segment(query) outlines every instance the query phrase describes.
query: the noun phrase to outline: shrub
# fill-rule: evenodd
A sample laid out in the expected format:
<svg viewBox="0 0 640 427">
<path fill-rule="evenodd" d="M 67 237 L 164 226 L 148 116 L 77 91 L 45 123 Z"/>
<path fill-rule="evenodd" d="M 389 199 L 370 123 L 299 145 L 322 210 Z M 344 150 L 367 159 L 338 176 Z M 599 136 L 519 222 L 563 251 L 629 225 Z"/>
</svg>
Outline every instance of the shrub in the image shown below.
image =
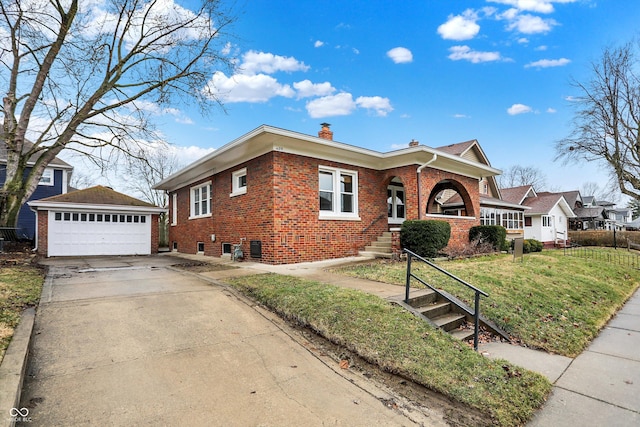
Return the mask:
<svg viewBox="0 0 640 427">
<path fill-rule="evenodd" d="M 542 251 L 543 247 L 543 243 L 537 240 L 533 239 L 525 239 L 523 243 L 523 253 L 540 252 Z"/>
<path fill-rule="evenodd" d="M 508 246 L 506 239 L 506 230 L 504 227 L 497 225 L 483 225 L 479 226 L 475 226 L 470 229 L 469 235 L 469 239 L 471 242 L 475 241 L 490 242 L 495 250 L 506 250 Z"/>
<path fill-rule="evenodd" d="M 446 248 L 445 253 L 448 257 L 453 259 L 458 258 L 466 258 L 478 255 L 494 253 L 495 249 L 490 242 L 484 241 L 478 239 L 470 242 L 462 247 Z"/>
<path fill-rule="evenodd" d="M 451 232 L 450 224 L 448 222 L 439 220 L 408 220 L 403 223 L 401 227 L 400 241 L 403 248 L 407 249 L 423 257 L 432 258 L 437 256 L 442 249 L 446 247 L 449 241 Z"/>
</svg>

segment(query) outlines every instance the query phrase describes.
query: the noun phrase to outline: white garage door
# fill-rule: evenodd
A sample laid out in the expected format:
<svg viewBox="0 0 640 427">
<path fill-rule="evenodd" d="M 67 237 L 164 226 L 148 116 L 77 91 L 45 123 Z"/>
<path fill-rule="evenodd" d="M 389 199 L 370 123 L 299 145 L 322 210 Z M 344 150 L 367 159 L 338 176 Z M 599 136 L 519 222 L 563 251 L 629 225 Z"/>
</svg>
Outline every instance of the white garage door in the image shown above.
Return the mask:
<svg viewBox="0 0 640 427">
<path fill-rule="evenodd" d="M 71 211 L 49 211 L 48 226 L 48 256 L 117 255 L 126 255 L 151 254 L 151 215 L 136 213 L 77 212 Z"/>
</svg>

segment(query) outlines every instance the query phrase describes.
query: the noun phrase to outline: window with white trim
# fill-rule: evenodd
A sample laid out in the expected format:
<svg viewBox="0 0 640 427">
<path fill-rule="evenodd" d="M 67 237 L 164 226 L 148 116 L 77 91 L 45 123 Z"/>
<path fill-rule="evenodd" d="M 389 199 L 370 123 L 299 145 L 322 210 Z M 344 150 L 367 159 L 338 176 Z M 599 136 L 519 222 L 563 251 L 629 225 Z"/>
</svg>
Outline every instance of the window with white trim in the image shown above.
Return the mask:
<svg viewBox="0 0 640 427">
<path fill-rule="evenodd" d="M 177 193 L 173 193 L 172 196 L 172 210 L 171 225 L 177 225 Z"/>
<path fill-rule="evenodd" d="M 542 226 L 545 227 L 551 227 L 552 225 L 551 217 L 546 215 L 543 215 L 542 218 Z"/>
<path fill-rule="evenodd" d="M 232 191 L 230 195 L 231 197 L 243 194 L 246 194 L 247 190 L 247 170 L 248 169 L 244 168 L 239 170 L 232 173 Z"/>
<path fill-rule="evenodd" d="M 358 177 L 357 172 L 326 167 L 319 167 L 319 204 L 320 218 L 333 219 L 358 219 Z"/>
<path fill-rule="evenodd" d="M 192 187 L 190 193 L 191 200 L 190 201 L 190 219 L 211 216 L 211 181 L 196 187 Z"/>
<path fill-rule="evenodd" d="M 54 184 L 54 170 L 49 168 L 45 168 L 41 177 L 39 181 L 38 185 L 51 186 L 55 185 Z"/>
</svg>

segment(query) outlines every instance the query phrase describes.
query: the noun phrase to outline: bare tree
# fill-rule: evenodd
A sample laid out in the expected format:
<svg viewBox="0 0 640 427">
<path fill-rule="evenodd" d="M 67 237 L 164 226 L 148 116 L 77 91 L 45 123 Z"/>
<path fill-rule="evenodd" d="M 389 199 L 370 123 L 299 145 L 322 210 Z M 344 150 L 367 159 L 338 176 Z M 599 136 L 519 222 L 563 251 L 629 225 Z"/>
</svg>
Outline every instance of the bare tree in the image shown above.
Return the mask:
<svg viewBox="0 0 640 427">
<path fill-rule="evenodd" d="M 139 198 L 160 207 L 168 207 L 168 197 L 166 191 L 156 190 L 152 187 L 181 168 L 177 155 L 165 144 L 159 142 L 156 146 L 148 148 L 144 152 L 140 152 L 126 164 L 125 176 L 128 190 L 132 191 Z M 168 245 L 168 217 L 165 212 L 160 215 L 160 229 L 159 238 L 161 246 Z"/>
<path fill-rule="evenodd" d="M 514 165 L 504 170 L 502 174 L 498 176 L 498 183 L 501 188 L 508 188 L 528 185 L 532 185 L 536 191 L 540 191 L 544 190 L 546 186 L 546 178 L 543 172 L 538 168 L 531 166 L 524 166 Z"/>
<path fill-rule="evenodd" d="M 582 196 L 592 196 L 598 201 L 606 201 L 616 203 L 620 200 L 620 194 L 617 192 L 613 192 L 605 188 L 601 187 L 598 183 L 594 182 L 586 182 L 581 185 L 580 192 Z"/>
<path fill-rule="evenodd" d="M 222 105 L 207 84 L 214 71 L 233 68 L 233 59 L 223 55 L 227 41 L 223 32 L 233 21 L 228 11 L 223 10 L 219 0 L 201 0 L 196 10 L 186 9 L 171 1 L 143 0 L 105 0 L 98 2 L 80 2 L 76 0 L 3 0 L 0 4 L 0 84 L 4 93 L 2 109 L 3 126 L 0 137 L 0 150 L 6 151 L 6 179 L 0 191 L 0 226 L 16 226 L 20 207 L 34 191 L 46 166 L 63 150 L 73 150 L 88 155 L 100 167 L 123 156 L 136 156 L 144 152 L 145 141 L 157 140 L 150 118 L 152 110 L 181 101 L 197 101 L 204 112 L 210 105 Z"/>
<path fill-rule="evenodd" d="M 605 48 L 599 61 L 591 63 L 592 76 L 588 82 L 582 83 L 574 81 L 574 86 L 583 94 L 575 99 L 576 111 L 573 120 L 573 129 L 569 136 L 559 141 L 556 145 L 557 159 L 562 159 L 566 162 L 595 161 L 604 164 L 613 177 L 621 192 L 636 199 L 640 199 L 640 80 L 637 73 L 640 65 L 637 56 L 638 42 L 631 42 L 618 47 Z"/>
</svg>

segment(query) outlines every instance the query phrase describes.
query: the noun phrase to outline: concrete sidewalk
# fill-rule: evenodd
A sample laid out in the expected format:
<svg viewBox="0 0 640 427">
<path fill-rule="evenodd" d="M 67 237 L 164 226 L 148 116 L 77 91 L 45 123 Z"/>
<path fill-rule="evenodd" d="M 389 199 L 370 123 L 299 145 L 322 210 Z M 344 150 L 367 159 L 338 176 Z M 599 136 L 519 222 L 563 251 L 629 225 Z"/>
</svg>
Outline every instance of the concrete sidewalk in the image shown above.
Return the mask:
<svg viewBox="0 0 640 427">
<path fill-rule="evenodd" d="M 481 344 L 478 350 L 485 356 L 498 359 L 505 359 L 513 363 L 546 376 L 555 386 L 548 401 L 528 425 L 537 427 L 634 426 L 640 425 L 640 291 L 639 289 L 585 351 L 575 359 L 500 342 Z M 404 293 L 403 287 L 367 280 L 351 278 L 326 271 L 329 267 L 367 260 L 361 257 L 288 265 L 268 265 L 248 262 L 236 263 L 239 269 L 204 273 L 202 275 L 222 281 L 229 277 L 260 272 L 271 272 L 302 277 L 313 280 L 356 289 L 386 298 Z"/>
</svg>

